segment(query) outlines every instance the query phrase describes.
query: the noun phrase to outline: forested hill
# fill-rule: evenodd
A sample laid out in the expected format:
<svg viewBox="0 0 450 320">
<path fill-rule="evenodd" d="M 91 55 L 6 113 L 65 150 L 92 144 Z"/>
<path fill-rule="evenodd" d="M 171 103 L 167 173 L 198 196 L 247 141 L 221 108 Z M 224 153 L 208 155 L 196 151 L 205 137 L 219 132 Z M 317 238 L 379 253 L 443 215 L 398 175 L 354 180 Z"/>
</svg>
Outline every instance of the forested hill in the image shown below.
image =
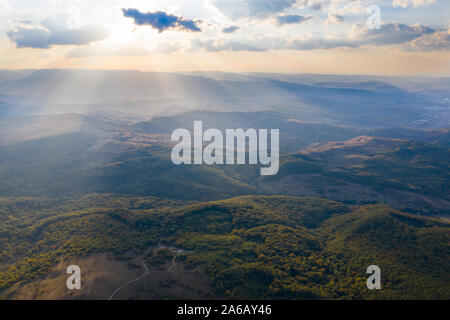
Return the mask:
<svg viewBox="0 0 450 320">
<path fill-rule="evenodd" d="M 112 252 L 118 261 L 125 255 L 140 256 L 149 248 L 162 243 L 180 248 L 187 252 L 176 258 L 184 271 L 200 267 L 210 280 L 211 295 L 219 297 L 261 299 L 271 298 L 332 299 L 450 298 L 450 280 L 447 268 L 449 257 L 450 224 L 441 219 L 420 217 L 396 210 L 384 205 L 351 206 L 325 199 L 278 196 L 247 196 L 212 202 L 193 203 L 188 205 L 156 198 L 135 198 L 93 194 L 70 202 L 57 202 L 29 199 L 12 200 L 2 199 L 0 203 L 0 241 L 1 247 L 0 296 L 4 298 L 20 297 L 27 286 L 40 282 L 37 297 L 46 297 L 55 280 L 47 275 L 61 262 L 82 259 L 104 252 Z M 379 265 L 382 271 L 382 290 L 370 291 L 366 288 L 366 268 L 370 265 Z M 146 298 L 145 293 L 137 291 L 136 298 Z M 114 281 L 103 274 L 102 282 Z"/>
</svg>

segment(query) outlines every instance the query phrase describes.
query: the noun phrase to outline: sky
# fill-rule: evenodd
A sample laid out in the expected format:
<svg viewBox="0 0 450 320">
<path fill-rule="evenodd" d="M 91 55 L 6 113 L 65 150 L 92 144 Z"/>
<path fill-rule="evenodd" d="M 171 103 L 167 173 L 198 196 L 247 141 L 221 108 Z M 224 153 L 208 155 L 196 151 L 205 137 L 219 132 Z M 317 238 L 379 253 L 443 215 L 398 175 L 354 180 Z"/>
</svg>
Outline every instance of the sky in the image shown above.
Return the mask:
<svg viewBox="0 0 450 320">
<path fill-rule="evenodd" d="M 85 69 L 128 69 L 175 72 L 196 71 L 307 73 L 348 74 L 418 75 L 450 76 L 450 1 L 444 0 L 154 0 L 0 0 L 0 69 L 35 69 L 58 68 Z"/>
</svg>

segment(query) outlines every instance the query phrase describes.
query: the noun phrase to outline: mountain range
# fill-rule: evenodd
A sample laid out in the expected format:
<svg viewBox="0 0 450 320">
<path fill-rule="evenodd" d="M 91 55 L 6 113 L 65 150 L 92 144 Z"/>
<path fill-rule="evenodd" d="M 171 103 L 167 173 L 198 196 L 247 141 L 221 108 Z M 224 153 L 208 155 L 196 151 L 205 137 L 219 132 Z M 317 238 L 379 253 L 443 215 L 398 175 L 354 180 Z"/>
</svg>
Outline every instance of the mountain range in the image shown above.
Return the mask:
<svg viewBox="0 0 450 320">
<path fill-rule="evenodd" d="M 127 71 L 22 70 L 0 72 L 0 248 L 0 299 L 366 299 L 448 299 L 450 295 L 448 263 L 450 255 L 450 194 L 449 79 L 363 76 L 197 73 L 174 74 Z M 202 120 L 204 129 L 280 129 L 280 170 L 276 176 L 260 176 L 259 165 L 176 166 L 171 161 L 171 133 L 178 128 L 193 130 L 194 121 Z M 83 289 L 76 292 L 67 291 L 65 267 L 72 264 L 79 265 L 83 271 Z M 382 271 L 383 290 L 368 291 L 366 267 L 377 264 Z"/>
</svg>

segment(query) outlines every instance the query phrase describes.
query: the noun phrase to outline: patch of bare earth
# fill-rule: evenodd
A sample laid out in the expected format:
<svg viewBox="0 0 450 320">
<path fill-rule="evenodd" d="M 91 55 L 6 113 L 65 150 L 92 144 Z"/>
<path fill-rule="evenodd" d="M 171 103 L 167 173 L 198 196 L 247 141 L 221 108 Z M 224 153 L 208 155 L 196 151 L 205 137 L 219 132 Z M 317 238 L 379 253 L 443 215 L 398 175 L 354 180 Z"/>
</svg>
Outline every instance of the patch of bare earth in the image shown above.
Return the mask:
<svg viewBox="0 0 450 320">
<path fill-rule="evenodd" d="M 147 264 L 148 272 L 144 269 L 143 262 L 147 261 L 146 255 L 128 255 L 120 258 L 108 253 L 96 254 L 86 257 L 63 262 L 54 267 L 47 276 L 25 283 L 18 283 L 0 294 L 3 299 L 36 300 L 69 300 L 73 299 L 90 300 L 108 300 L 114 292 L 113 300 L 146 299 L 205 299 L 213 297 L 213 292 L 208 275 L 199 266 L 192 269 L 186 268 L 180 256 L 185 252 L 180 251 L 164 264 L 156 266 Z M 67 267 L 71 265 L 78 265 L 81 270 L 81 290 L 68 290 L 66 283 L 71 274 L 66 274 Z"/>
</svg>

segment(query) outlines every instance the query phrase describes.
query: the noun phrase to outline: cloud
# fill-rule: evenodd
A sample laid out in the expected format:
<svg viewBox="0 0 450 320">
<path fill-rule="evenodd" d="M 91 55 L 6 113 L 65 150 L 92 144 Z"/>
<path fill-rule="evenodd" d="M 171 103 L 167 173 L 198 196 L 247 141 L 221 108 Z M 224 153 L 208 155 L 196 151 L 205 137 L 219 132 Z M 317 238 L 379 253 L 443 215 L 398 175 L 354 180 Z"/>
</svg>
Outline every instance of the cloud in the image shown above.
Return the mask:
<svg viewBox="0 0 450 320">
<path fill-rule="evenodd" d="M 86 25 L 79 28 L 69 28 L 68 24 L 69 16 L 65 15 L 57 15 L 44 20 L 39 24 L 35 25 L 30 23 L 21 23 L 17 26 L 7 31 L 8 38 L 16 44 L 18 48 L 36 48 L 47 49 L 55 45 L 85 45 L 106 39 L 110 33 L 105 27 L 98 25 Z"/>
<path fill-rule="evenodd" d="M 277 22 L 278 25 L 281 26 L 287 24 L 299 24 L 305 21 L 312 19 L 312 16 L 291 15 L 290 15 L 286 15 L 282 16 L 279 16 L 276 18 Z"/>
<path fill-rule="evenodd" d="M 166 40 L 162 41 L 158 41 L 156 45 L 152 50 L 152 53 L 161 54 L 170 54 L 174 52 L 184 52 L 189 50 L 191 46 L 191 42 L 190 41 L 170 40 Z"/>
<path fill-rule="evenodd" d="M 16 29 L 7 31 L 7 35 L 10 40 L 16 43 L 17 48 L 27 48 L 25 47 L 34 48 L 38 48 L 45 49 L 50 47 L 49 39 L 50 35 L 49 31 L 45 29 L 31 29 L 19 27 Z"/>
<path fill-rule="evenodd" d="M 321 49 L 331 49 L 343 47 L 350 48 L 358 48 L 361 44 L 357 41 L 350 41 L 346 39 L 315 39 L 309 38 L 311 39 L 297 39 L 289 40 L 286 45 L 286 49 L 293 50 L 303 51 Z"/>
<path fill-rule="evenodd" d="M 195 32 L 201 32 L 201 29 L 197 25 L 198 21 L 190 20 L 183 17 L 178 16 L 164 12 L 160 11 L 145 13 L 140 12 L 139 10 L 130 8 L 131 9 L 122 9 L 124 17 L 128 17 L 133 19 L 136 25 L 148 25 L 156 29 L 161 33 L 164 31 L 172 29 L 175 30 L 181 30 Z"/>
<path fill-rule="evenodd" d="M 309 7 L 313 10 L 317 11 L 321 11 L 322 9 L 322 3 L 319 1 L 315 1 L 317 2 L 313 2 L 309 4 Z"/>
<path fill-rule="evenodd" d="M 357 24 L 354 25 L 348 37 L 337 38 L 333 39 L 321 39 L 305 38 L 289 40 L 286 46 L 287 49 L 296 50 L 330 49 L 342 47 L 351 48 L 356 48 L 364 46 L 372 46 L 401 45 L 404 49 L 413 41 L 422 37 L 433 35 L 436 31 L 428 27 L 417 24 L 409 26 L 407 25 L 395 23 L 389 23 L 381 26 L 381 29 L 370 30 L 365 26 Z"/>
<path fill-rule="evenodd" d="M 82 47 L 76 48 L 68 53 L 67 56 L 69 58 L 97 57 L 122 56 L 145 56 L 149 54 L 149 51 L 145 48 L 141 46 L 131 46 L 127 45 L 122 47 L 117 48 L 99 47 Z"/>
<path fill-rule="evenodd" d="M 335 13 L 333 14 L 342 15 L 355 15 L 366 14 L 367 8 L 371 2 L 367 2 L 367 1 L 364 2 L 360 0 L 348 1 L 344 2 L 344 6 L 340 6 L 340 5 L 343 1 L 336 0 L 330 2 L 329 11 Z"/>
<path fill-rule="evenodd" d="M 406 45 L 406 48 L 412 51 L 445 51 L 450 50 L 450 28 L 446 30 L 441 30 L 430 34 L 426 34 L 420 37 L 413 40 Z"/>
<path fill-rule="evenodd" d="M 204 45 L 210 52 L 223 51 L 240 51 L 257 52 L 261 52 L 266 51 L 269 49 L 265 47 L 254 46 L 251 44 L 244 42 L 237 41 L 217 42 L 213 42 L 209 41 L 204 44 Z"/>
<path fill-rule="evenodd" d="M 416 7 L 423 6 L 423 5 L 435 3 L 435 0 L 393 0 L 393 7 L 401 7 L 406 8 L 410 6 Z"/>
<path fill-rule="evenodd" d="M 10 7 L 8 2 L 6 1 L 8 0 L 0 0 L 0 9 L 9 9 Z"/>
<path fill-rule="evenodd" d="M 235 32 L 241 28 L 238 26 L 232 26 L 222 29 L 222 32 L 225 33 L 230 34 Z"/>
<path fill-rule="evenodd" d="M 227 38 L 219 39 L 197 40 L 191 41 L 191 50 L 197 50 L 201 49 L 205 50 L 209 52 L 230 51 L 239 51 L 260 52 L 264 52 L 270 50 L 286 49 L 286 40 L 281 38 L 276 37 L 260 36 L 253 36 L 255 37 L 236 39 L 229 39 Z"/>
<path fill-rule="evenodd" d="M 232 19 L 247 18 L 247 17 L 256 18 L 266 18 L 274 14 L 280 13 L 292 7 L 296 4 L 297 0 L 212 0 L 212 5 L 222 12 L 223 14 Z"/>
<path fill-rule="evenodd" d="M 334 24 L 343 23 L 345 21 L 345 17 L 340 15 L 332 14 L 334 13 L 329 12 L 328 15 L 328 17 L 325 23 L 328 24 Z"/>
<path fill-rule="evenodd" d="M 428 27 L 417 24 L 411 26 L 395 23 L 383 24 L 380 30 L 370 30 L 365 26 L 357 24 L 353 25 L 351 32 L 346 36 L 334 38 L 315 38 L 310 34 L 304 33 L 293 38 L 286 39 L 265 37 L 245 39 L 246 40 L 226 40 L 228 39 L 199 41 L 195 43 L 194 48 L 202 48 L 207 51 L 217 52 L 218 51 L 254 51 L 259 52 L 271 50 L 297 50 L 301 51 L 321 49 L 327 50 L 337 48 L 358 48 L 364 46 L 375 46 L 398 45 L 405 50 L 447 50 L 449 46 L 449 35 L 448 31 L 436 31 Z"/>
<path fill-rule="evenodd" d="M 418 24 L 410 25 L 410 26 L 398 23 L 389 23 L 387 24 L 383 24 L 380 29 L 369 30 L 367 26 L 355 25 L 354 26 L 350 36 L 357 39 L 363 44 L 381 45 L 402 44 L 416 39 L 424 35 L 431 34 L 435 32 L 432 28 Z"/>
</svg>

